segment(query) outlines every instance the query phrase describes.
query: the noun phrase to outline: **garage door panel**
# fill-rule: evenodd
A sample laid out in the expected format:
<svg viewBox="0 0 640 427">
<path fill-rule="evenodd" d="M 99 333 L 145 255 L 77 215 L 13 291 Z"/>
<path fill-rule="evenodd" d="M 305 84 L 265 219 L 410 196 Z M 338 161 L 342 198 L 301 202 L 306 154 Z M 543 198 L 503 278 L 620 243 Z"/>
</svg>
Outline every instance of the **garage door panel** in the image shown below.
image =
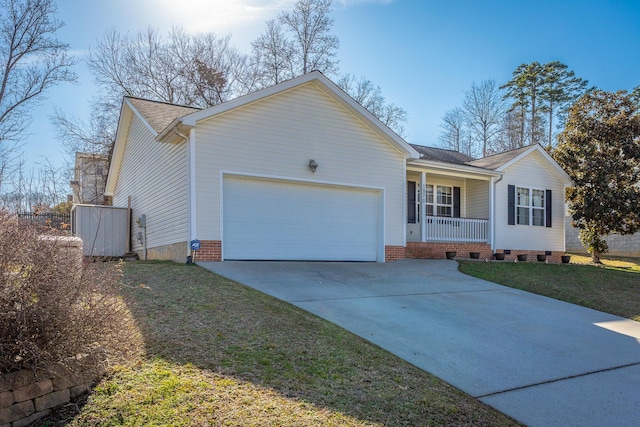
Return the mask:
<svg viewBox="0 0 640 427">
<path fill-rule="evenodd" d="M 225 259 L 353 260 L 372 261 L 377 259 L 379 197 L 376 191 L 246 178 L 226 177 L 224 181 L 223 222 L 223 250 Z"/>
</svg>

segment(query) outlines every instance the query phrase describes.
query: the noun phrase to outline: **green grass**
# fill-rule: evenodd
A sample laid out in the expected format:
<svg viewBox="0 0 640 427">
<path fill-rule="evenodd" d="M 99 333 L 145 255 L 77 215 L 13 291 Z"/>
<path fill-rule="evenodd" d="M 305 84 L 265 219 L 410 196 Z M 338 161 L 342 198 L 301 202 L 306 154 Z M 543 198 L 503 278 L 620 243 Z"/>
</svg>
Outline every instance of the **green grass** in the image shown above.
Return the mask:
<svg viewBox="0 0 640 427">
<path fill-rule="evenodd" d="M 73 426 L 143 426 L 217 425 L 232 426 L 363 426 L 518 425 L 513 420 L 438 379 L 372 344 L 334 325 L 300 309 L 218 276 L 199 267 L 157 262 L 135 262 L 126 264 L 125 278 L 129 290 L 124 294 L 145 339 L 146 356 L 126 366 L 120 366 L 98 384 L 82 410 L 71 420 L 62 420 Z"/>
<path fill-rule="evenodd" d="M 460 269 L 463 273 L 511 287 L 546 296 L 635 320 L 640 322 L 640 258 L 602 257 L 603 265 L 593 265 L 589 256 L 573 254 L 570 265 L 534 263 L 480 262 L 460 261 Z"/>
</svg>

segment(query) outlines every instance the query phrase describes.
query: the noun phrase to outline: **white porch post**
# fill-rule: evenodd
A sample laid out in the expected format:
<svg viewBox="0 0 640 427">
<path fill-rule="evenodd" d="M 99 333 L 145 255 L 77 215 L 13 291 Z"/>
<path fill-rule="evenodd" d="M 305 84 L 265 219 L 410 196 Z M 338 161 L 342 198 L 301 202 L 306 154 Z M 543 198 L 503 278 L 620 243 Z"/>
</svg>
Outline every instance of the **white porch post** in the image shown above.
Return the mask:
<svg viewBox="0 0 640 427">
<path fill-rule="evenodd" d="M 419 216 L 421 235 L 421 241 L 425 242 L 427 238 L 426 233 L 426 172 L 422 171 L 420 177 L 420 216 Z"/>
</svg>

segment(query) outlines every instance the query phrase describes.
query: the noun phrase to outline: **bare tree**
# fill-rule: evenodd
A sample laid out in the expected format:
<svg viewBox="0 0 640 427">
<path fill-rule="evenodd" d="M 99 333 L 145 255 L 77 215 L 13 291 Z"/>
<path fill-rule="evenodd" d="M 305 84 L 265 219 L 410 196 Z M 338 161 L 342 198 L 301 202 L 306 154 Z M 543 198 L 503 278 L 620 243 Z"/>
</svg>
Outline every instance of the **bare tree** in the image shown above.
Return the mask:
<svg viewBox="0 0 640 427">
<path fill-rule="evenodd" d="M 44 159 L 43 163 L 39 163 L 37 168 L 25 169 L 25 162 L 23 158 L 19 158 L 16 162 L 16 171 L 6 191 L 0 193 L 0 207 L 11 212 L 45 210 L 64 201 L 68 182 L 68 175 L 65 175 L 65 169 L 57 167 L 51 163 L 48 159 Z"/>
<path fill-rule="evenodd" d="M 11 164 L 15 158 L 16 149 L 20 146 L 15 142 L 24 138 L 24 133 L 31 121 L 29 109 L 42 100 L 47 90 L 60 82 L 76 82 L 76 75 L 69 69 L 77 62 L 67 54 L 68 45 L 56 40 L 55 33 L 65 24 L 55 18 L 56 6 L 52 0 L 1 0 L 0 5 L 0 182 L 1 185 Z"/>
<path fill-rule="evenodd" d="M 462 108 L 457 107 L 446 112 L 442 119 L 444 121 L 441 125 L 443 132 L 440 137 L 440 140 L 444 147 L 450 149 L 461 152 L 468 155 L 472 155 L 473 150 L 469 142 L 471 141 L 466 136 L 467 133 L 465 128 L 467 120 L 465 112 Z"/>
<path fill-rule="evenodd" d="M 155 29 L 150 28 L 131 36 L 122 34 L 115 30 L 108 31 L 91 52 L 89 57 L 88 64 L 104 94 L 115 94 L 119 99 L 123 94 L 177 104 L 205 107 L 221 103 L 236 95 L 241 94 L 239 88 L 235 85 L 240 64 L 244 65 L 245 58 L 230 45 L 230 36 L 220 37 L 211 33 L 196 35 L 189 35 L 179 28 L 174 28 L 166 39 L 160 36 Z"/>
<path fill-rule="evenodd" d="M 263 87 L 271 86 L 292 78 L 294 74 L 293 61 L 294 48 L 291 41 L 287 39 L 280 24 L 274 20 L 269 20 L 266 24 L 266 29 L 264 33 L 252 43 L 252 58 L 256 65 L 260 80 Z"/>
<path fill-rule="evenodd" d="M 480 82 L 480 85 L 473 82 L 470 90 L 465 93 L 465 97 L 463 103 L 463 107 L 466 114 L 468 126 L 475 143 L 482 147 L 482 157 L 487 156 L 490 150 L 495 137 L 499 133 L 501 119 L 504 112 L 504 105 L 502 96 L 495 80 L 489 79 Z"/>
<path fill-rule="evenodd" d="M 174 28 L 167 37 L 162 37 L 157 30 L 150 28 L 132 35 L 119 33 L 116 29 L 107 31 L 90 53 L 88 64 L 100 88 L 100 93 L 91 100 L 91 115 L 86 121 L 71 117 L 58 110 L 52 120 L 57 129 L 58 137 L 73 157 L 77 151 L 104 154 L 109 154 L 114 139 L 123 94 L 171 103 L 200 107 L 206 107 L 218 104 L 256 87 L 251 75 L 245 71 L 247 60 L 246 56 L 239 54 L 231 45 L 229 36 L 221 37 L 211 33 L 189 35 L 179 28 Z"/>
<path fill-rule="evenodd" d="M 345 74 L 338 80 L 336 84 L 356 101 L 376 117 L 383 123 L 399 135 L 404 137 L 404 125 L 407 120 L 407 114 L 404 109 L 392 103 L 387 103 L 383 95 L 380 87 L 364 77 L 357 78 L 350 74 Z"/>
<path fill-rule="evenodd" d="M 329 34 L 334 21 L 329 16 L 333 0 L 298 0 L 292 12 L 284 12 L 279 15 L 279 21 L 292 35 L 294 74 L 298 75 L 305 74 L 316 69 L 328 75 L 336 74 L 338 68 L 336 56 L 339 45 L 338 37 Z"/>
</svg>

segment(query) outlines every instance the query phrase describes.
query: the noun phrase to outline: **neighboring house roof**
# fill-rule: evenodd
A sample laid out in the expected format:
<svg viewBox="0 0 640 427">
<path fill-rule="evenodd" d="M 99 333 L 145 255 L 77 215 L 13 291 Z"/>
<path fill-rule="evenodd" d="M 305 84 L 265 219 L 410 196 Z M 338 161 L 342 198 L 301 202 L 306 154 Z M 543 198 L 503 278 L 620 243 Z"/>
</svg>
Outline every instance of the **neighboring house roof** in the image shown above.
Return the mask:
<svg viewBox="0 0 640 427">
<path fill-rule="evenodd" d="M 509 162 L 517 157 L 521 154 L 531 149 L 532 145 L 508 151 L 488 156 L 478 159 L 473 159 L 467 162 L 467 164 L 479 167 L 488 169 L 495 170 L 506 163 Z"/>
<path fill-rule="evenodd" d="M 199 108 L 178 105 L 155 101 L 127 96 L 126 98 L 131 104 L 157 133 L 161 132 L 173 121 L 178 117 L 182 117 L 200 110 Z"/>
<path fill-rule="evenodd" d="M 430 147 L 413 144 L 411 146 L 420 153 L 420 159 L 459 164 L 466 164 L 475 159 L 472 157 L 454 150 L 442 149 L 443 148 Z"/>
</svg>

